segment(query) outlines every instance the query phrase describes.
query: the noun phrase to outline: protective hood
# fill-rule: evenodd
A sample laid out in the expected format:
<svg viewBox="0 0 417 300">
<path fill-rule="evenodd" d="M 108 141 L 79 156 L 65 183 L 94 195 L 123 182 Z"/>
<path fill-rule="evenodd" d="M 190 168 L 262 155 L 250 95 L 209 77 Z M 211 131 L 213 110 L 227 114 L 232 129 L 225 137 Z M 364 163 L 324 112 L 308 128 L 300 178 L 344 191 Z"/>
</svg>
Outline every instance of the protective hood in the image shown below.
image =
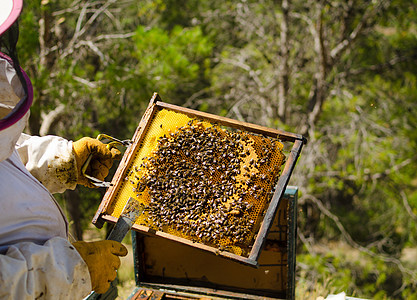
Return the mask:
<svg viewBox="0 0 417 300">
<path fill-rule="evenodd" d="M 0 78 L 0 131 L 4 130 L 22 119 L 27 113 L 33 101 L 33 91 L 30 81 L 27 76 L 20 67 L 16 47 L 19 35 L 19 31 L 18 18 L 22 10 L 23 0 L 0 0 Z"/>
<path fill-rule="evenodd" d="M 10 156 L 18 139 L 26 124 L 29 116 L 29 108 L 32 102 L 33 96 L 33 91 L 29 80 L 23 72 L 27 84 L 29 93 L 26 95 L 21 81 L 16 73 L 16 71 L 7 58 L 7 57 L 0 53 L 0 161 L 4 160 Z M 24 103 L 21 99 L 25 99 Z"/>
</svg>

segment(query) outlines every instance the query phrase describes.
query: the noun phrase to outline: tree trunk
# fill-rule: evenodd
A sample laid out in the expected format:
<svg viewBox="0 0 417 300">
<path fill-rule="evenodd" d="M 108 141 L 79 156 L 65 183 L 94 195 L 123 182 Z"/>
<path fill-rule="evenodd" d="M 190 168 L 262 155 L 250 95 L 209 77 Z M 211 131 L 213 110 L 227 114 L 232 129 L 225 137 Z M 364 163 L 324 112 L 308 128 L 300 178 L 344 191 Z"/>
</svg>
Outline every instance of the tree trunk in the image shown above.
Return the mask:
<svg viewBox="0 0 417 300">
<path fill-rule="evenodd" d="M 80 201 L 80 197 L 77 190 L 67 190 L 64 194 L 64 196 L 69 215 L 70 219 L 72 220 L 70 228 L 70 232 L 72 236 L 78 240 L 82 240 L 82 235 L 83 231 L 82 229 L 81 222 Z"/>
</svg>

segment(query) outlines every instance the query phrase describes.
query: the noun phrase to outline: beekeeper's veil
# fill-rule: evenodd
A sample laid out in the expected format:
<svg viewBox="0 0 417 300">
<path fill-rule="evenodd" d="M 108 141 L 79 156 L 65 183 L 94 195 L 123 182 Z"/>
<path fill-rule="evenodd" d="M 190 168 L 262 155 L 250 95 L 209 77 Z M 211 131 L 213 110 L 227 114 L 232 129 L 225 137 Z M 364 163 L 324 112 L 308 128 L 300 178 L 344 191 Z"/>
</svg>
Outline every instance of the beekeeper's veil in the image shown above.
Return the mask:
<svg viewBox="0 0 417 300">
<path fill-rule="evenodd" d="M 28 112 L 33 100 L 33 92 L 31 83 L 24 71 L 20 68 L 16 50 L 16 46 L 19 34 L 19 29 L 17 20 L 22 10 L 23 0 L 1 0 L 0 3 L 0 161 L 8 157 L 11 153 L 11 149 L 19 136 L 25 125 L 28 117 Z"/>
</svg>

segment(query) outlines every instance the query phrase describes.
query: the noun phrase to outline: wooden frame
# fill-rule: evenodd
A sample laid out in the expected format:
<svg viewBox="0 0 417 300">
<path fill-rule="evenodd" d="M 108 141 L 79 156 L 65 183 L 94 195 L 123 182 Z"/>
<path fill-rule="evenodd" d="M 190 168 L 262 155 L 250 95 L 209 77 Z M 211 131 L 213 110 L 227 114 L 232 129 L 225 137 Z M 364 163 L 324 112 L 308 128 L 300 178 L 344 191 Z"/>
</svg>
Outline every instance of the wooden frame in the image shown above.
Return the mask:
<svg viewBox="0 0 417 300">
<path fill-rule="evenodd" d="M 162 237 L 213 253 L 238 262 L 256 267 L 259 256 L 272 221 L 276 213 L 279 202 L 284 192 L 301 151 L 302 147 L 306 142 L 306 139 L 300 135 L 235 120 L 207 113 L 189 109 L 162 102 L 158 94 L 156 92 L 151 99 L 149 104 L 132 138 L 132 144 L 126 151 L 113 178 L 112 185 L 107 191 L 94 217 L 93 222 L 97 227 L 101 227 L 105 221 L 112 223 L 117 222 L 116 218 L 105 213 L 116 193 L 126 175 L 127 167 L 131 162 L 133 155 L 140 146 L 143 140 L 154 114 L 161 109 L 166 109 L 188 115 L 197 118 L 201 118 L 230 127 L 260 134 L 293 143 L 293 145 L 287 158 L 283 169 L 275 188 L 275 190 L 260 227 L 251 250 L 248 257 L 241 256 L 209 246 L 163 232 L 154 230 L 148 227 L 135 224 L 132 229 L 142 233 Z"/>
</svg>

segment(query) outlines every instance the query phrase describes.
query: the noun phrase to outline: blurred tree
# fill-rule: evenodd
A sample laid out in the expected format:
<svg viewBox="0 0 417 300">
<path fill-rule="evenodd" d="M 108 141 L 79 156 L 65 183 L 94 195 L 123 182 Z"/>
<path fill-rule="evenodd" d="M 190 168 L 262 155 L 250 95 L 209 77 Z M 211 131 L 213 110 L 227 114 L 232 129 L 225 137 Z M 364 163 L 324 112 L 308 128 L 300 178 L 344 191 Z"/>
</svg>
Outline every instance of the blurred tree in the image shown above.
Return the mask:
<svg viewBox="0 0 417 300">
<path fill-rule="evenodd" d="M 209 110 L 243 120 L 297 132 L 309 137 L 309 144 L 304 149 L 292 181 L 301 190 L 300 205 L 302 209 L 299 234 L 304 246 L 315 256 L 315 244 L 332 240 L 346 240 L 350 246 L 368 254 L 371 260 L 386 262 L 384 273 L 394 265 L 396 270 L 380 282 L 374 281 L 374 289 L 368 289 L 363 296 L 372 298 L 378 291 L 377 286 L 384 289 L 383 295 L 398 297 L 416 289 L 417 273 L 404 266 L 400 259 L 404 245 L 415 245 L 416 230 L 415 179 L 416 156 L 414 152 L 416 125 L 415 120 L 416 40 L 415 36 L 416 16 L 413 7 L 415 1 L 266 1 L 217 2 L 216 14 L 209 14 L 219 25 L 210 28 L 213 19 L 205 19 L 202 26 L 214 31 L 229 26 L 222 24 L 233 19 L 234 29 L 229 34 L 239 37 L 240 43 L 227 43 L 219 47 L 226 34 L 221 34 L 216 44 L 221 50 L 217 54 L 210 96 L 188 103 L 195 107 L 207 106 Z M 363 288 L 359 274 L 351 280 L 358 281 L 347 292 Z M 316 282 L 311 281 L 311 290 Z"/>
<path fill-rule="evenodd" d="M 416 247 L 417 196 L 416 161 L 417 121 L 415 111 L 417 74 L 416 0 L 303 0 L 239 0 L 233 1 L 161 0 L 127 1 L 105 0 L 27 1 L 21 20 L 21 36 L 19 45 L 22 64 L 33 80 L 35 97 L 29 129 L 32 134 L 57 134 L 72 138 L 105 132 L 123 139 L 130 138 L 152 93 L 158 91 L 166 101 L 250 122 L 304 134 L 309 141 L 300 158 L 291 183 L 300 187 L 299 258 L 300 280 L 309 292 L 332 279 L 333 288 L 371 298 L 399 298 L 416 297 L 417 273 L 400 257 L 405 247 Z M 103 191 L 80 189 L 66 200 L 80 196 L 78 206 L 69 207 L 77 201 L 67 201 L 68 211 L 81 211 L 81 215 L 72 214 L 75 227 L 90 220 Z M 357 261 L 345 253 L 332 252 L 333 241 L 342 249 L 359 252 Z M 318 244 L 328 246 L 327 254 L 320 251 Z"/>
</svg>

